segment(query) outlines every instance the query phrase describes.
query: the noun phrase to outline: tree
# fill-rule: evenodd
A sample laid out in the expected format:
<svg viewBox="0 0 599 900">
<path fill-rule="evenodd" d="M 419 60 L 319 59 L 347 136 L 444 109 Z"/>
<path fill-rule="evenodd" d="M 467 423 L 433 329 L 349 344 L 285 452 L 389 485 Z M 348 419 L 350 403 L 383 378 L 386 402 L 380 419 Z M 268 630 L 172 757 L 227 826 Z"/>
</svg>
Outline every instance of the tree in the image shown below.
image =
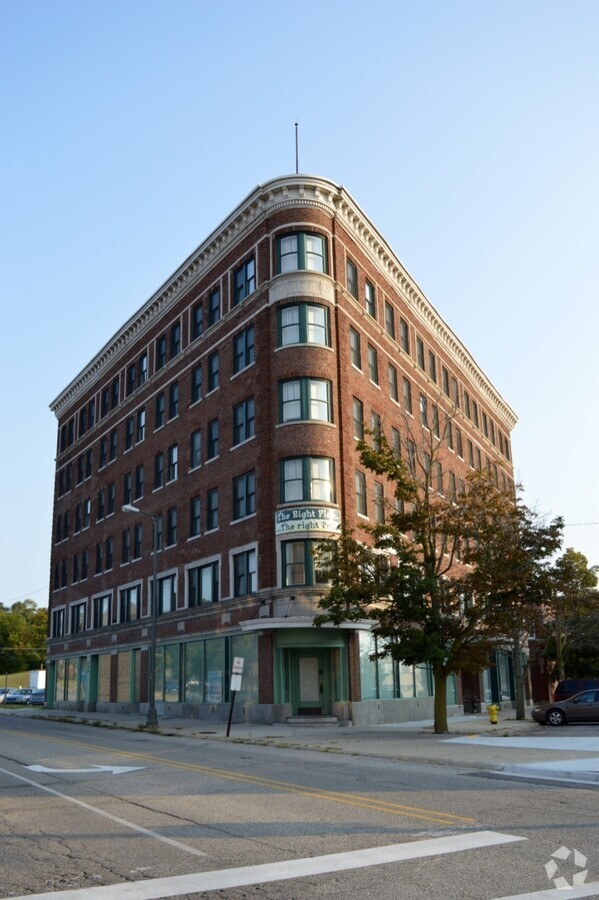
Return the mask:
<svg viewBox="0 0 599 900">
<path fill-rule="evenodd" d="M 433 431 L 418 450 L 414 441 L 408 441 L 407 466 L 381 433 L 376 434 L 373 447 L 362 441 L 357 445 L 363 465 L 392 484 L 395 502 L 384 523 L 364 528 L 365 540 L 359 539 L 345 527 L 338 541 L 326 541 L 322 552 L 330 557 L 331 590 L 319 602 L 324 612 L 314 620 L 316 625 L 370 619 L 377 642 L 376 658 L 389 656 L 408 665 L 430 663 L 434 680 L 434 726 L 437 733 L 447 732 L 446 688 L 448 675 L 462 671 L 478 671 L 488 664 L 489 653 L 505 633 L 509 605 L 513 613 L 525 581 L 524 573 L 515 578 L 514 548 L 524 556 L 535 551 L 517 540 L 520 528 L 520 508 L 512 492 L 498 489 L 492 471 L 472 471 L 462 485 L 442 477 L 442 441 L 435 441 Z"/>
<path fill-rule="evenodd" d="M 576 634 L 579 641 L 584 631 L 584 619 L 599 610 L 599 594 L 596 589 L 599 570 L 597 566 L 589 567 L 587 557 L 571 548 L 567 548 L 563 555 L 556 561 L 551 573 L 552 579 L 551 589 L 545 608 L 545 626 L 549 639 L 549 650 L 555 661 L 555 673 L 559 681 L 566 677 L 568 657 L 573 645 L 573 639 Z"/>
<path fill-rule="evenodd" d="M 0 609 L 0 664 L 5 673 L 16 672 L 41 667 L 45 660 L 45 642 L 47 630 L 47 610 L 43 608 L 38 609 L 33 599 L 15 602 L 12 607 Z"/>
</svg>

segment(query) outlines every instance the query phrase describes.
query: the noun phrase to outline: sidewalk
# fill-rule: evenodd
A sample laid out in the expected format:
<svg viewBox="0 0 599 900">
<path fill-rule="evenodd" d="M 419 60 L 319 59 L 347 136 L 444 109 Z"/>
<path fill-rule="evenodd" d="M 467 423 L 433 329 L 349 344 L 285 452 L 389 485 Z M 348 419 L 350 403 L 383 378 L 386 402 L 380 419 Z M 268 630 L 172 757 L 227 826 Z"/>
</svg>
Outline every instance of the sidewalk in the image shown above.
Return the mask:
<svg viewBox="0 0 599 900">
<path fill-rule="evenodd" d="M 539 726 L 530 719 L 517 722 L 512 711 L 501 711 L 497 725 L 492 725 L 485 714 L 452 717 L 449 721 L 450 733 L 442 735 L 434 734 L 432 720 L 365 727 L 273 724 L 275 725 L 233 724 L 227 740 L 227 724 L 179 717 L 159 717 L 158 733 L 166 737 L 179 736 L 214 741 L 226 741 L 309 751 L 383 758 L 406 762 L 439 764 L 464 769 L 480 769 L 531 777 L 537 768 L 540 777 L 550 778 L 552 772 L 583 771 L 591 782 L 599 782 L 599 729 L 594 732 L 584 727 L 584 736 L 579 735 L 575 726 L 559 729 Z M 140 731 L 144 730 L 145 716 L 138 714 L 104 713 L 87 713 L 29 708 L 11 709 L 0 706 L 0 716 L 21 716 Z"/>
</svg>

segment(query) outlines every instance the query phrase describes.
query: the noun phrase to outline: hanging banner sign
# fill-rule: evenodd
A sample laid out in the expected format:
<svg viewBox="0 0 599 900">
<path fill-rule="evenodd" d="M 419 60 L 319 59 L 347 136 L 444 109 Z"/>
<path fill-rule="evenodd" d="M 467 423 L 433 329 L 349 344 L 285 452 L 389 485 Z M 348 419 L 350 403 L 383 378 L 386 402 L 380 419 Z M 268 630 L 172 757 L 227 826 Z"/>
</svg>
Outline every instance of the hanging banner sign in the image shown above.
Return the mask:
<svg viewBox="0 0 599 900">
<path fill-rule="evenodd" d="M 341 520 L 340 510 L 334 508 L 305 506 L 306 507 L 287 508 L 283 510 L 278 510 L 275 515 L 275 524 L 276 534 L 280 535 L 298 532 L 315 532 L 319 531 L 328 532 L 338 532 Z"/>
</svg>

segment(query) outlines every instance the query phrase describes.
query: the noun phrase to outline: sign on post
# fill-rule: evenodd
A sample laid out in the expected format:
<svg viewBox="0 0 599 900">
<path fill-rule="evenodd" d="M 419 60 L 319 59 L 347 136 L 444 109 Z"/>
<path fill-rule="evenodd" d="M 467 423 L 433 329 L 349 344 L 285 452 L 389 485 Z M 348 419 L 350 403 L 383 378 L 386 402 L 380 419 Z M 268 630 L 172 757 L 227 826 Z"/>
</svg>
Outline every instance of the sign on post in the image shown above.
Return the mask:
<svg viewBox="0 0 599 900">
<path fill-rule="evenodd" d="M 226 736 L 229 737 L 231 725 L 234 704 L 236 692 L 241 689 L 242 673 L 243 675 L 244 658 L 240 657 L 234 657 L 233 661 L 230 685 L 230 709 Z"/>
</svg>

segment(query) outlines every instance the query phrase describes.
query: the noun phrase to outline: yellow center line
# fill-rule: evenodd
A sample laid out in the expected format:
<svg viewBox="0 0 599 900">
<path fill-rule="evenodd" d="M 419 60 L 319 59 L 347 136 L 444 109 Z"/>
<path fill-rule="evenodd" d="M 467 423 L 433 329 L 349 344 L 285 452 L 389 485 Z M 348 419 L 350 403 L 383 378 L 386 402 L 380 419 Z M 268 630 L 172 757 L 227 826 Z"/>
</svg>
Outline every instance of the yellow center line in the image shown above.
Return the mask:
<svg viewBox="0 0 599 900">
<path fill-rule="evenodd" d="M 476 819 L 436 810 L 407 805 L 350 794 L 308 787 L 288 782 L 206 766 L 200 764 L 183 762 L 150 755 L 145 753 L 108 748 L 78 741 L 42 735 L 27 735 L 37 739 L 92 751 L 115 754 L 130 759 L 198 773 L 208 776 L 289 793 L 295 793 L 304 796 L 352 806 L 431 822 L 444 825 L 476 825 Z M 5 733 L 22 736 L 22 732 L 5 729 Z"/>
</svg>

